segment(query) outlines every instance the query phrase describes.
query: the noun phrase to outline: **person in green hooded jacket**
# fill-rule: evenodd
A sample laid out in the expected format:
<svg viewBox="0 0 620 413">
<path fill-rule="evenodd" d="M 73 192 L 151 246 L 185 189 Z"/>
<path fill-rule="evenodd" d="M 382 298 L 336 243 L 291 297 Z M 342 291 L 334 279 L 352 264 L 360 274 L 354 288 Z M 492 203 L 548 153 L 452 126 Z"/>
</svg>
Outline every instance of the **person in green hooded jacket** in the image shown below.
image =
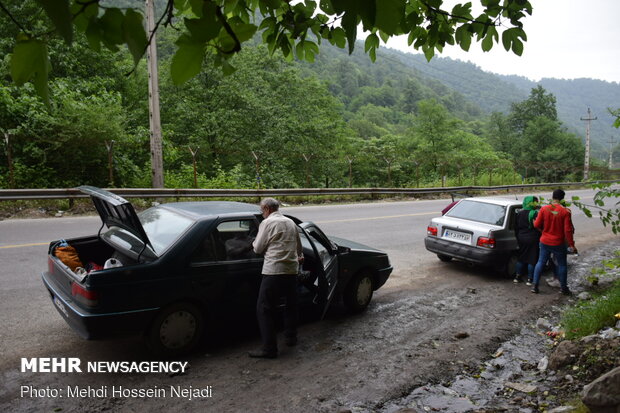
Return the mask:
<svg viewBox="0 0 620 413">
<path fill-rule="evenodd" d="M 517 215 L 515 230 L 515 234 L 518 242 L 519 249 L 514 282 L 519 282 L 527 268 L 527 285 L 531 285 L 533 279 L 535 266 L 539 257 L 539 241 L 542 233 L 532 225 L 538 213 L 538 198 L 534 196 L 526 196 L 523 201 L 523 209 Z"/>
</svg>

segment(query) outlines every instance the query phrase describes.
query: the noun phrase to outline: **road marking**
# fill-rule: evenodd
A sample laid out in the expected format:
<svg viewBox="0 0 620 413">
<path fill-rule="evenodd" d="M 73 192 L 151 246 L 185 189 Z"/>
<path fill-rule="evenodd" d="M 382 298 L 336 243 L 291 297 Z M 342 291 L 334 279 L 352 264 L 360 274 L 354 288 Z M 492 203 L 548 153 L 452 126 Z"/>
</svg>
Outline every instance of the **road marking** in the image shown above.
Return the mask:
<svg viewBox="0 0 620 413">
<path fill-rule="evenodd" d="M 384 216 L 376 217 L 356 218 L 337 220 L 317 221 L 314 223 L 319 224 L 346 222 L 362 221 L 373 220 L 388 219 L 408 217 L 414 216 L 433 215 L 437 215 L 441 214 L 437 212 L 428 212 L 426 213 L 422 213 L 406 214 L 398 215 Z"/>
<path fill-rule="evenodd" d="M 14 245 L 0 246 L 0 249 L 16 248 L 25 247 L 36 246 L 49 245 L 49 242 L 44 242 L 42 243 L 38 243 L 22 244 Z"/>
</svg>

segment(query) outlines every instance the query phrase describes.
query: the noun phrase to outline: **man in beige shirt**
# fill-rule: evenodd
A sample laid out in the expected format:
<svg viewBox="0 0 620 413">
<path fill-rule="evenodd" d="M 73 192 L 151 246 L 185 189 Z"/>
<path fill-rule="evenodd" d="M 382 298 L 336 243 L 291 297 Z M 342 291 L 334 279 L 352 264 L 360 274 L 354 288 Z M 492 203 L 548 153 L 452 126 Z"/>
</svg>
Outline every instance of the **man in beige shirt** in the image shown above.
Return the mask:
<svg viewBox="0 0 620 413">
<path fill-rule="evenodd" d="M 298 316 L 297 301 L 297 275 L 300 265 L 303 261 L 302 246 L 297 225 L 290 219 L 282 215 L 279 211 L 279 202 L 272 198 L 266 198 L 261 201 L 260 206 L 262 214 L 265 219 L 260 224 L 257 236 L 253 243 L 254 252 L 264 255 L 261 284 L 257 304 L 256 312 L 263 345 L 261 350 L 249 353 L 250 357 L 265 358 L 276 358 L 278 353 L 276 324 L 277 308 L 282 298 L 286 301 L 284 317 L 285 343 L 289 346 L 297 345 L 297 320 Z"/>
</svg>

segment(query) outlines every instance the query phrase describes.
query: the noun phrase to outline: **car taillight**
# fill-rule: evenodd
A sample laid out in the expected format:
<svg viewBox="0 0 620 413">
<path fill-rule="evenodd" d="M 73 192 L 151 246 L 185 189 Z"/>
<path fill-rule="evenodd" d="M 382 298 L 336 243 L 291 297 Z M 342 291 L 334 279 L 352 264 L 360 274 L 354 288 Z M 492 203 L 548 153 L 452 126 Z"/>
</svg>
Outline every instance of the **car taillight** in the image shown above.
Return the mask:
<svg viewBox="0 0 620 413">
<path fill-rule="evenodd" d="M 73 282 L 72 285 L 72 295 L 75 300 L 87 306 L 93 307 L 97 306 L 98 302 L 98 294 L 94 291 L 88 290 L 83 287 L 79 283 Z"/>
<path fill-rule="evenodd" d="M 53 274 L 54 270 L 54 263 L 51 256 L 48 256 L 48 273 Z"/>
<path fill-rule="evenodd" d="M 437 231 L 438 233 L 437 227 L 432 226 L 428 226 L 427 229 L 427 235 L 436 236 L 437 236 Z"/>
<path fill-rule="evenodd" d="M 477 246 L 491 249 L 496 247 L 495 246 L 495 238 L 490 237 L 479 237 L 477 241 Z"/>
</svg>

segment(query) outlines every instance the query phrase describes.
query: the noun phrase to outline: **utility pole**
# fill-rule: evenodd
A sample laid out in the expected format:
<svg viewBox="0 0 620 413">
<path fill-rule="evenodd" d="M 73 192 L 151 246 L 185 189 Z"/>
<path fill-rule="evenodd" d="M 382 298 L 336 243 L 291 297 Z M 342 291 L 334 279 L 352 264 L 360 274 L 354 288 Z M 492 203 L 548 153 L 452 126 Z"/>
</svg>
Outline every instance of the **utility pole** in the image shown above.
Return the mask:
<svg viewBox="0 0 620 413">
<path fill-rule="evenodd" d="M 196 188 L 198 187 L 197 182 L 197 171 L 196 156 L 199 148 L 198 146 L 196 150 L 194 150 L 190 147 L 188 147 L 189 150 L 192 156 L 193 162 L 193 172 L 194 184 L 194 188 Z"/>
<path fill-rule="evenodd" d="M 113 166 L 113 147 L 115 140 L 110 140 L 112 141 L 105 141 L 106 148 L 108 152 L 108 160 L 109 180 L 109 185 L 110 187 L 114 187 Z"/>
<path fill-rule="evenodd" d="M 255 151 L 251 151 L 253 156 L 255 160 L 256 175 L 257 189 L 261 190 L 261 183 L 260 164 L 260 158 Z"/>
<path fill-rule="evenodd" d="M 352 163 L 354 158 L 348 155 L 346 156 L 349 166 L 349 188 L 353 187 L 352 186 Z"/>
<path fill-rule="evenodd" d="M 6 132 L 4 132 L 4 136 L 7 148 L 7 158 L 9 173 L 9 188 L 15 188 L 14 170 L 12 156 L 12 149 L 10 137 L 11 137 L 10 133 Z"/>
<path fill-rule="evenodd" d="M 587 108 L 587 114 L 588 114 L 587 118 L 579 118 L 583 121 L 587 121 L 586 130 L 586 145 L 585 150 L 584 169 L 583 180 L 586 181 L 589 179 L 589 172 L 590 150 L 590 129 L 591 121 L 597 120 L 597 117 L 592 118 L 590 108 Z"/>
<path fill-rule="evenodd" d="M 147 30 L 150 40 L 147 50 L 147 61 L 149 86 L 150 138 L 152 181 L 153 188 L 164 188 L 162 145 L 162 136 L 160 116 L 158 76 L 157 57 L 155 29 L 155 23 L 154 0 L 145 0 Z"/>
<path fill-rule="evenodd" d="M 307 156 L 303 153 L 302 152 L 302 156 L 305 161 L 305 166 L 306 188 L 309 188 L 310 186 L 309 163 L 309 162 L 313 155 Z"/>
<path fill-rule="evenodd" d="M 609 145 L 610 143 L 609 154 L 609 163 L 608 168 L 609 170 L 613 169 L 613 144 L 616 143 L 616 142 L 613 136 L 610 138 Z"/>
</svg>

